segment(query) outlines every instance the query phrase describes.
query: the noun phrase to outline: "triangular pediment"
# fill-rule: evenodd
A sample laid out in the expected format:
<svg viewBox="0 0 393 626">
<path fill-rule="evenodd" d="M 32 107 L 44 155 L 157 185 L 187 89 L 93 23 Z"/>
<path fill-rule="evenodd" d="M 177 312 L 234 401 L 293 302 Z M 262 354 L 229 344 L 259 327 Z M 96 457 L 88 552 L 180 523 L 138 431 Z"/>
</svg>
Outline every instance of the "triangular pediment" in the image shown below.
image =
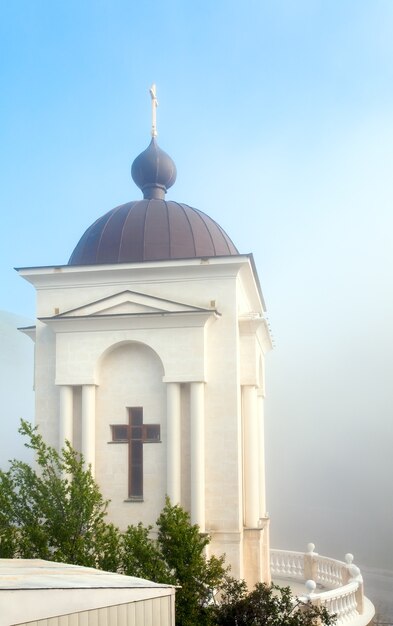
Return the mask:
<svg viewBox="0 0 393 626">
<path fill-rule="evenodd" d="M 80 307 L 60 313 L 53 317 L 57 319 L 98 316 L 125 315 L 134 315 L 191 312 L 198 312 L 208 310 L 190 305 L 153 296 L 139 292 L 127 290 L 86 304 Z"/>
</svg>

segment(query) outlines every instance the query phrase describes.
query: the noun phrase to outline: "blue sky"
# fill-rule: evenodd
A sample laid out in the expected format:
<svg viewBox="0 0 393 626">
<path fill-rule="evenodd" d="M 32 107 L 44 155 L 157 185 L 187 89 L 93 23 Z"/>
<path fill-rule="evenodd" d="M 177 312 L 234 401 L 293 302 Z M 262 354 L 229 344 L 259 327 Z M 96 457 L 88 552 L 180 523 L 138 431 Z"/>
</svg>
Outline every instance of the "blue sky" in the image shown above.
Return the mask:
<svg viewBox="0 0 393 626">
<path fill-rule="evenodd" d="M 167 1 L 0 1 L 0 178 L 1 231 L 0 236 L 0 309 L 34 318 L 34 290 L 17 276 L 12 267 L 65 264 L 82 233 L 99 216 L 118 204 L 141 197 L 129 176 L 132 161 L 149 143 L 150 117 L 149 85 L 155 80 L 158 91 L 158 142 L 177 162 L 178 180 L 167 196 L 205 211 L 225 228 L 241 252 L 254 252 L 276 346 L 268 361 L 267 438 L 268 474 L 274 544 L 318 541 L 321 536 L 338 556 L 350 549 L 348 537 L 356 537 L 355 546 L 363 561 L 388 568 L 393 561 L 389 545 L 393 506 L 390 494 L 392 423 L 391 373 L 393 362 L 392 314 L 393 96 L 393 3 L 389 1 L 233 0 Z M 378 532 L 366 511 L 379 518 Z M 299 508 L 299 490 L 308 494 Z"/>
<path fill-rule="evenodd" d="M 392 155 L 392 41 L 393 5 L 389 2 L 228 2 L 174 2 L 0 2 L 0 29 L 2 96 L 0 107 L 2 240 L 0 254 L 3 288 L 0 307 L 33 314 L 32 299 L 28 305 L 28 288 L 13 274 L 12 266 L 65 263 L 85 228 L 99 215 L 118 204 L 140 196 L 129 177 L 130 163 L 149 141 L 150 107 L 147 90 L 152 81 L 157 83 L 160 106 L 158 112 L 159 142 L 178 163 L 178 182 L 169 195 L 208 212 L 226 228 L 241 251 L 254 251 L 261 272 L 272 276 L 272 263 L 281 270 L 298 263 L 339 267 L 344 247 L 352 257 L 360 257 L 364 238 L 382 254 L 390 218 L 387 197 L 393 195 L 388 173 Z M 270 285 L 263 280 L 268 301 Z"/>
</svg>

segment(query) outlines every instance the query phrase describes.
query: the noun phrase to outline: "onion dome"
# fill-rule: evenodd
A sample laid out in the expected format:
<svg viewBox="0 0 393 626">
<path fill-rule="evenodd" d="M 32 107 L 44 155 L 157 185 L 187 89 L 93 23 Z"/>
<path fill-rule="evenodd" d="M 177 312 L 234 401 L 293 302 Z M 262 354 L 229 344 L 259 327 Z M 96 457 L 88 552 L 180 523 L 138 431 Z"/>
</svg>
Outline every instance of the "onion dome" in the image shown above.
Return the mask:
<svg viewBox="0 0 393 626">
<path fill-rule="evenodd" d="M 131 171 L 134 181 L 143 192 L 145 199 L 124 204 L 113 209 L 94 222 L 86 231 L 75 248 L 69 260 L 69 265 L 80 265 L 124 263 L 234 255 L 239 254 L 232 241 L 220 226 L 206 214 L 185 204 L 164 200 L 166 192 L 176 181 L 176 167 L 171 157 L 161 150 L 153 136 L 150 146 L 133 161 Z"/>
<path fill-rule="evenodd" d="M 132 177 L 137 186 L 142 190 L 145 198 L 156 198 L 163 199 L 167 190 L 175 183 L 177 173 L 175 163 L 167 153 L 160 149 L 154 136 L 147 149 L 140 154 L 134 161 L 132 165 L 131 172 Z"/>
</svg>

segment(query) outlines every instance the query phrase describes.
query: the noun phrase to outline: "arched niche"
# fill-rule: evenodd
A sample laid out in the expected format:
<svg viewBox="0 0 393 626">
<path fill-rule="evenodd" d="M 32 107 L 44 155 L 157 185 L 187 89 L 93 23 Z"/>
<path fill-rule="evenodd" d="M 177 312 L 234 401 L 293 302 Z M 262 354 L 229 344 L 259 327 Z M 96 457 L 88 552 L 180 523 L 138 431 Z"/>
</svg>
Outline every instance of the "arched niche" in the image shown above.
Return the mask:
<svg viewBox="0 0 393 626">
<path fill-rule="evenodd" d="M 127 524 L 141 521 L 149 524 L 152 518 L 157 517 L 164 503 L 166 484 L 166 388 L 163 382 L 164 368 L 161 360 L 155 351 L 144 343 L 125 341 L 113 345 L 102 354 L 97 365 L 96 412 L 96 476 L 104 496 L 111 499 L 111 515 L 116 524 L 124 528 Z M 116 440 L 114 427 L 130 425 L 130 412 L 134 409 L 141 410 L 144 424 L 157 425 L 160 435 L 154 445 L 147 443 L 143 445 L 143 496 L 138 502 L 129 497 L 130 465 L 129 442 Z"/>
</svg>

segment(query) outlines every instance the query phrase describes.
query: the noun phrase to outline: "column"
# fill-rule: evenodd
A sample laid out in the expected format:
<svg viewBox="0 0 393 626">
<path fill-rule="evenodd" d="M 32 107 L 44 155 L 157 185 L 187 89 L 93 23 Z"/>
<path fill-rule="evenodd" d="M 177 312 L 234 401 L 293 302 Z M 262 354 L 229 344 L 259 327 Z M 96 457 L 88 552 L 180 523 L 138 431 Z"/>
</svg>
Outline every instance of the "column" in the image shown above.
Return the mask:
<svg viewBox="0 0 393 626">
<path fill-rule="evenodd" d="M 242 387 L 242 395 L 244 434 L 244 445 L 243 449 L 244 461 L 244 478 L 245 500 L 245 526 L 248 528 L 257 528 L 259 519 L 259 508 L 260 504 L 259 493 L 259 461 L 258 457 L 259 445 L 259 434 L 257 414 L 257 392 L 254 386 L 247 385 Z"/>
<path fill-rule="evenodd" d="M 266 499 L 265 466 L 265 454 L 264 431 L 264 398 L 261 391 L 259 389 L 257 399 L 259 439 L 259 517 L 262 518 L 266 516 Z"/>
<path fill-rule="evenodd" d="M 68 440 L 72 446 L 73 440 L 73 387 L 68 385 L 60 385 L 60 399 L 59 422 L 59 450 L 64 447 L 66 441 Z"/>
<path fill-rule="evenodd" d="M 200 382 L 194 382 L 190 384 L 190 433 L 191 455 L 191 520 L 193 524 L 198 524 L 202 533 L 205 531 L 205 453 L 204 422 L 204 383 Z"/>
<path fill-rule="evenodd" d="M 180 383 L 167 383 L 167 492 L 172 504 L 180 504 L 181 498 L 181 435 L 180 402 L 181 398 L 180 391 Z"/>
<path fill-rule="evenodd" d="M 82 385 L 82 422 L 81 427 L 82 441 L 81 450 L 85 460 L 86 466 L 91 465 L 91 470 L 94 477 L 95 463 L 95 385 Z"/>
</svg>

